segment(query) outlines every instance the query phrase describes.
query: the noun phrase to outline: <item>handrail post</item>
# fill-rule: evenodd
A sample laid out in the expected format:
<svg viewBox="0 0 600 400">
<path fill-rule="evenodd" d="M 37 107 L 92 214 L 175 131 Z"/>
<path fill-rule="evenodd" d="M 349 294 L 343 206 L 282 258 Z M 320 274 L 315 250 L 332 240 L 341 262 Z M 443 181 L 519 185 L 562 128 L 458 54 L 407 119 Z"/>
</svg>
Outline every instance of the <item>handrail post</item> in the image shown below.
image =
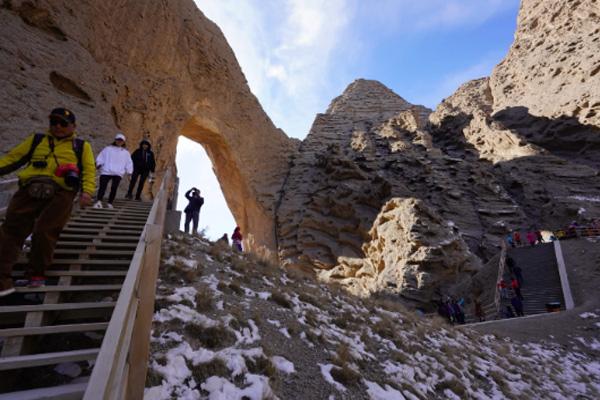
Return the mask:
<svg viewBox="0 0 600 400">
<path fill-rule="evenodd" d="M 131 342 L 128 362 L 130 367 L 128 372 L 126 392 L 126 399 L 142 399 L 144 390 L 150 341 L 150 333 L 152 322 L 156 282 L 160 261 L 160 249 L 163 229 L 163 225 L 149 225 L 146 240 L 146 255 L 144 259 L 143 272 L 137 290 L 137 296 L 139 300 L 139 304 L 132 335 L 133 340 Z"/>
<path fill-rule="evenodd" d="M 501 250 L 498 271 L 498 277 L 495 283 L 495 297 L 494 301 L 496 306 L 497 317 L 499 318 L 501 314 L 500 313 L 501 294 L 501 290 L 498 286 L 498 284 L 503 277 L 504 273 L 507 248 L 506 243 L 502 239 L 501 246 Z"/>
</svg>

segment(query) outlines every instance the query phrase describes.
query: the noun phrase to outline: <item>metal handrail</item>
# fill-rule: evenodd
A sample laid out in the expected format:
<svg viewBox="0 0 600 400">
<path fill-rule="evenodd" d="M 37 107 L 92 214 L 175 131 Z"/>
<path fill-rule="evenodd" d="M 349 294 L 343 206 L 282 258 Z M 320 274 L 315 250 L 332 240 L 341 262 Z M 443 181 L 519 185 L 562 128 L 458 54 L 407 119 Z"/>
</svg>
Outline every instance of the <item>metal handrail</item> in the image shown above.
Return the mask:
<svg viewBox="0 0 600 400">
<path fill-rule="evenodd" d="M 159 192 L 155 199 L 133 257 L 103 341 L 102 345 L 83 398 L 84 400 L 141 399 L 143 395 L 147 365 L 156 281 L 160 258 L 160 249 L 166 211 L 169 184 L 172 177 L 171 169 L 168 169 L 163 178 Z"/>
<path fill-rule="evenodd" d="M 494 301 L 496 308 L 496 312 L 498 317 L 500 316 L 501 298 L 501 290 L 498 286 L 498 284 L 503 277 L 505 268 L 505 264 L 507 249 L 506 243 L 502 240 L 498 272 L 498 277 L 495 283 L 495 297 Z"/>
</svg>

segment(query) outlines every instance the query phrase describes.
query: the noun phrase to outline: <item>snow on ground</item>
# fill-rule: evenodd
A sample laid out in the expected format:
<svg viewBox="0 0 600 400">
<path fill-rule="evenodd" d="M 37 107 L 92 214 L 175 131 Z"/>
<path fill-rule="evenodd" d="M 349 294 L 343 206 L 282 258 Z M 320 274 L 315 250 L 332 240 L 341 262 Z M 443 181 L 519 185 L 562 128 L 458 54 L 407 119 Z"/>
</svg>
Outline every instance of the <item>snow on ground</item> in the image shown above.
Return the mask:
<svg viewBox="0 0 600 400">
<path fill-rule="evenodd" d="M 305 278 L 257 266 L 257 261 L 229 251 L 221 254 L 202 241 L 175 237 L 166 243 L 157 298 L 161 302 L 154 315 L 148 383 L 144 398 L 149 400 L 184 399 L 370 398 L 375 400 L 441 398 L 455 399 L 526 398 L 600 398 L 600 362 L 583 353 L 568 352 L 558 345 L 533 343 L 521 344 L 464 329 L 456 330 L 439 321 L 416 316 L 400 306 L 359 300 Z M 577 338 L 582 346 L 591 351 L 600 351 L 600 341 Z M 600 318 L 596 313 L 589 312 L 578 315 L 583 319 Z M 178 256 L 168 254 L 174 249 Z M 190 274 L 190 265 L 196 265 Z"/>
</svg>

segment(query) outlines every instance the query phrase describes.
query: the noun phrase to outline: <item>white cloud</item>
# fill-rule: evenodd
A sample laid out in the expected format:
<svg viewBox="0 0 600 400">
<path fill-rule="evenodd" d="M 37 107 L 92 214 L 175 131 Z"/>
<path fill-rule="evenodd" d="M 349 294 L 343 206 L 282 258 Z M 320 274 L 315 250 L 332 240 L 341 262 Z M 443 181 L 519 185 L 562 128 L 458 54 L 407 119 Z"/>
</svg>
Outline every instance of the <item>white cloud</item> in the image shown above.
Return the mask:
<svg viewBox="0 0 600 400">
<path fill-rule="evenodd" d="M 344 38 L 348 36 L 347 31 L 356 11 L 355 0 L 331 0 L 324 2 L 317 0 L 272 0 L 268 1 L 250 0 L 242 2 L 235 0 L 197 0 L 198 7 L 221 28 L 235 53 L 252 90 L 271 119 L 289 135 L 302 138 L 306 135 L 316 114 L 324 111 L 329 102 L 344 87 L 339 84 L 342 79 L 345 86 L 355 77 L 343 77 L 339 67 L 333 63 L 334 54 L 344 48 Z"/>
</svg>

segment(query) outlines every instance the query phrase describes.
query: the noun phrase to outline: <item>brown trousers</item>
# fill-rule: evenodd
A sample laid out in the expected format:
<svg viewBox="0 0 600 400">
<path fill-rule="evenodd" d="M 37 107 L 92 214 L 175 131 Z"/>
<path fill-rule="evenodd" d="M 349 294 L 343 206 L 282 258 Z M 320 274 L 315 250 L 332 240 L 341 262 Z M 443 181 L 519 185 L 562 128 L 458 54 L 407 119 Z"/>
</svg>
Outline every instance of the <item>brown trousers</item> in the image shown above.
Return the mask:
<svg viewBox="0 0 600 400">
<path fill-rule="evenodd" d="M 0 230 L 0 291 L 14 286 L 11 276 L 12 269 L 18 258 L 25 240 L 32 233 L 32 244 L 29 259 L 29 266 L 26 272 L 27 276 L 44 276 L 46 269 L 51 265 L 55 246 L 62 229 L 69 219 L 76 193 L 58 188 L 56 193 L 51 199 L 41 200 L 30 197 L 26 188 L 20 188 L 13 196 L 7 209 L 6 218 Z"/>
</svg>

